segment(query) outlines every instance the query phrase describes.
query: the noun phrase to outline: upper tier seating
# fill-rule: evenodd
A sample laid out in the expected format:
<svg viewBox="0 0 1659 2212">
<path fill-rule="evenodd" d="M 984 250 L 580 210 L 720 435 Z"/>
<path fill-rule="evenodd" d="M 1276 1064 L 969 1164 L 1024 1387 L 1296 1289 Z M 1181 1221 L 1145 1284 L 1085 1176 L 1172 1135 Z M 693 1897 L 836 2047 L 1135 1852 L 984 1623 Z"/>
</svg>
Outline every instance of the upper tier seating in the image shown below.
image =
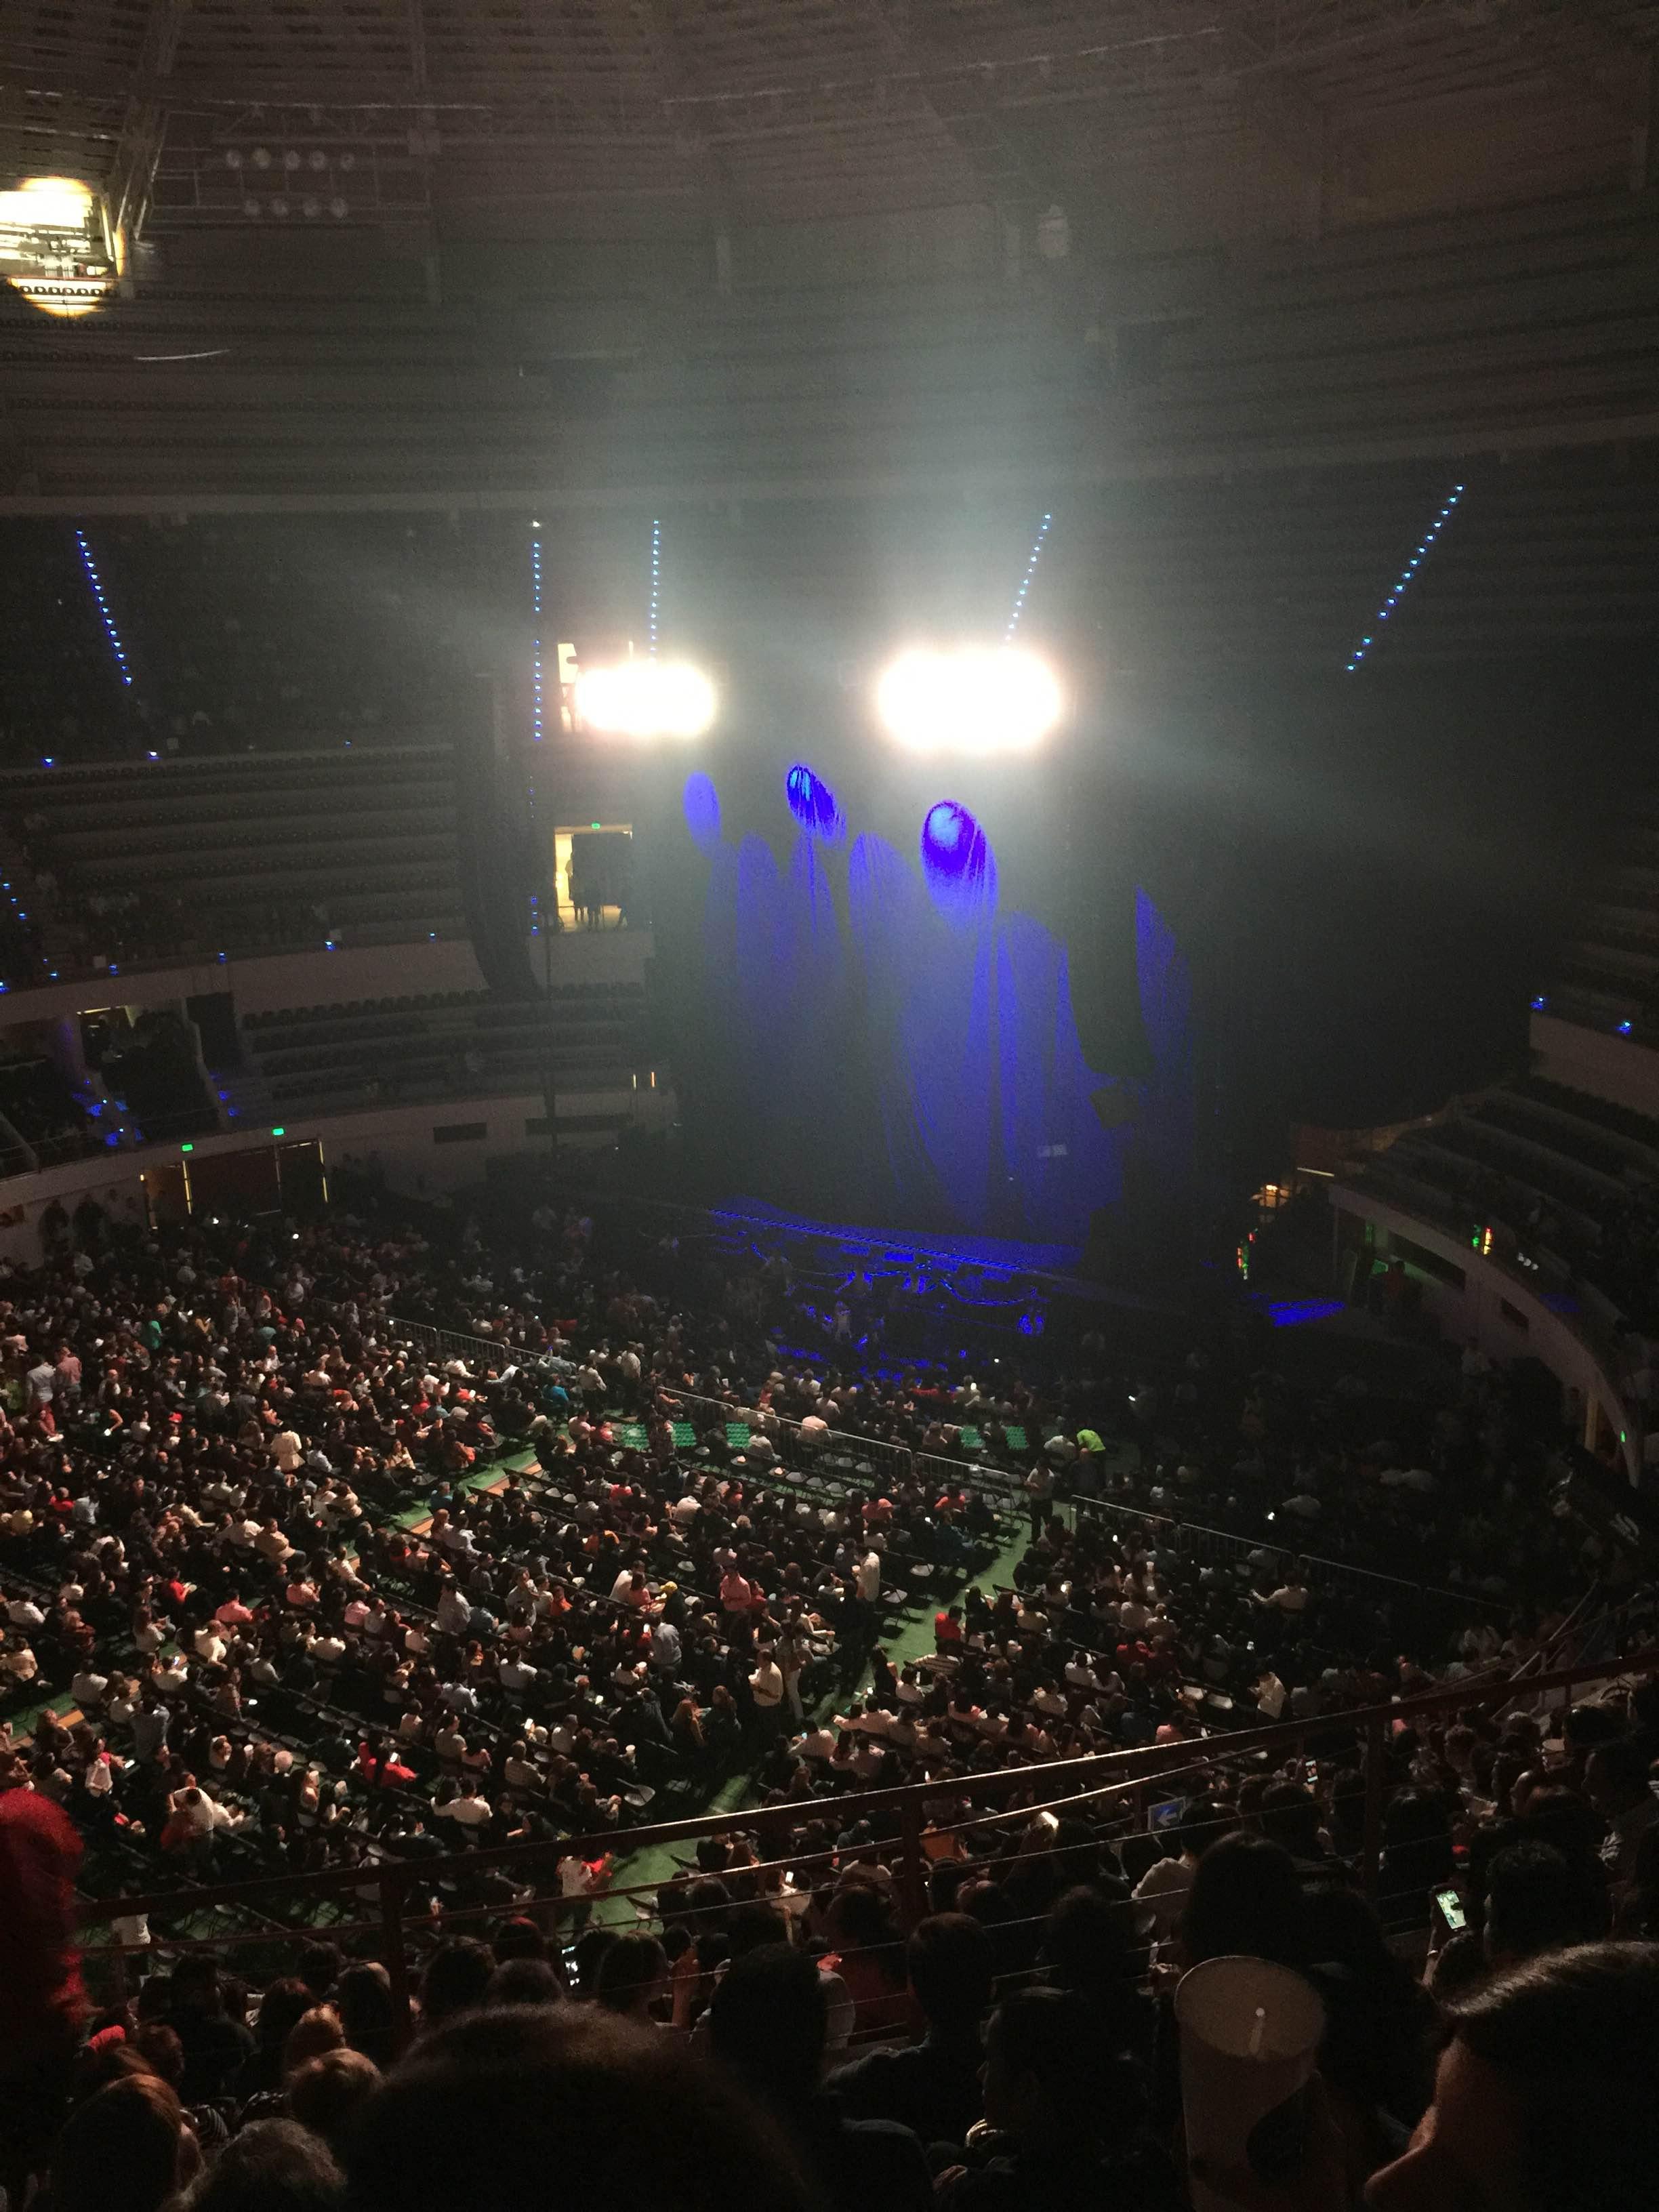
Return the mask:
<svg viewBox="0 0 1659 2212">
<path fill-rule="evenodd" d="M 18 519 L 0 522 L 0 556 L 9 580 L 6 607 L 0 611 L 0 759 L 21 767 L 51 757 L 57 763 L 241 750 L 251 744 L 315 744 L 450 726 L 470 696 L 479 625 L 489 617 L 491 580 L 520 545 L 492 523 L 430 517 L 93 520 L 80 536 L 68 523 Z"/>
<path fill-rule="evenodd" d="M 465 931 L 457 870 L 453 757 L 445 746 L 367 748 L 330 755 L 250 756 L 82 770 L 37 769 L 0 777 L 0 813 L 51 880 L 40 923 L 48 969 L 232 954 L 337 944 L 396 943 Z"/>
<path fill-rule="evenodd" d="M 1644 818 L 1647 811 L 1638 800 L 1636 819 L 1626 826 L 1616 863 L 1601 872 L 1573 941 L 1570 944 L 1549 987 L 1536 1003 L 1540 1010 L 1602 1030 L 1612 1030 L 1651 1042 L 1659 1037 L 1659 818 Z"/>
<path fill-rule="evenodd" d="M 1465 1237 L 1480 1238 L 1490 1230 L 1493 1256 L 1518 1263 L 1547 1290 L 1566 1278 L 1600 1291 L 1635 1326 L 1646 1328 L 1659 1320 L 1659 1124 L 1553 1083 L 1528 1078 L 1468 1102 L 1431 1126 L 1407 1132 L 1357 1177 L 1361 1186 Z"/>
<path fill-rule="evenodd" d="M 248 1016 L 242 1022 L 243 1041 L 275 1107 L 291 1115 L 441 1095 L 539 1089 L 549 1064 L 547 1006 L 544 1000 L 501 1000 L 485 993 L 457 993 L 343 1004 Z M 565 984 L 554 993 L 552 1065 L 556 1080 L 606 1075 L 620 1079 L 638 1067 L 642 1052 L 643 988 L 636 983 Z"/>
</svg>

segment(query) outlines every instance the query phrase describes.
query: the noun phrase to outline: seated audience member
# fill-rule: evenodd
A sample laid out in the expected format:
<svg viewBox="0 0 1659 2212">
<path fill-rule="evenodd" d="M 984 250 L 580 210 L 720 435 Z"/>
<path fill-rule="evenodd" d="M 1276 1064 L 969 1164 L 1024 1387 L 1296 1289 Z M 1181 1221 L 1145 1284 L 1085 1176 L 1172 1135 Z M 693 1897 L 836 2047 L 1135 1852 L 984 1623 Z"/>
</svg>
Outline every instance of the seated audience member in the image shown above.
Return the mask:
<svg viewBox="0 0 1659 2212">
<path fill-rule="evenodd" d="M 222 2150 L 185 2196 L 179 2212 L 337 2212 L 344 2196 L 342 2174 L 320 2133 L 295 2121 L 273 2118 L 251 2122 Z"/>
<path fill-rule="evenodd" d="M 419 1991 L 420 2023 L 424 2033 L 433 2031 L 461 2014 L 481 2006 L 495 1965 L 489 1947 L 475 1937 L 449 1937 L 434 1952 L 422 1973 Z"/>
<path fill-rule="evenodd" d="M 1607 1823 L 1601 1855 L 1615 1907 L 1623 1904 L 1633 1886 L 1640 1847 L 1649 1830 L 1659 1824 L 1659 1801 L 1650 1787 L 1650 1760 L 1645 1745 L 1631 1736 L 1620 1735 L 1591 1750 L 1585 1764 L 1584 1787 L 1589 1802 Z"/>
<path fill-rule="evenodd" d="M 380 2068 L 389 2064 L 394 2055 L 395 2023 L 389 1976 L 386 1968 L 377 1961 L 359 1961 L 346 1968 L 338 1978 L 335 2003 L 347 2044 Z"/>
<path fill-rule="evenodd" d="M 669 1962 L 661 1944 L 649 1934 L 630 1933 L 619 1935 L 605 1952 L 599 1966 L 595 1990 L 597 2003 L 605 2010 L 649 2026 L 653 2021 L 651 2007 L 670 1995 Z"/>
<path fill-rule="evenodd" d="M 1656 2096 L 1656 2053 L 1659 2051 L 1659 1945 L 1603 1943 L 1547 1954 L 1498 1978 L 1450 2014 L 1451 2036 L 1439 2061 L 1433 2101 L 1403 2155 L 1373 2173 L 1363 2190 L 1368 2212 L 1604 2212 L 1650 2203 L 1659 2162 L 1659 2096 Z M 1248 2208 L 1294 2206 L 1297 2212 L 1350 2212 L 1353 2199 L 1349 2153 L 1323 2095 L 1315 2095 L 1304 2170 L 1287 2189 L 1267 2189 L 1249 2170 L 1195 2171 L 1219 2197 Z"/>
<path fill-rule="evenodd" d="M 256 2048 L 252 2057 L 244 2062 L 231 2082 L 231 2094 L 242 2104 L 257 2095 L 279 2091 L 283 2084 L 284 2048 L 288 2037 L 313 2003 L 313 1996 L 306 1984 L 296 1976 L 282 1978 L 268 1985 L 261 2000 L 255 2025 Z"/>
<path fill-rule="evenodd" d="M 903 1940 L 893 1918 L 885 1892 L 872 1881 L 856 1878 L 862 1870 L 854 1869 L 835 1891 L 827 1917 L 833 1950 L 823 1961 L 825 1970 L 839 1977 L 853 2002 L 857 2033 L 871 2033 L 909 2027 L 915 2024 L 916 2006 L 906 1990 Z"/>
<path fill-rule="evenodd" d="M 1056 1986 L 1078 1992 L 1095 2015 L 1112 2050 L 1150 2059 L 1157 2012 L 1143 1987 L 1148 1964 L 1147 1938 L 1153 1919 L 1146 1907 L 1136 1905 L 1121 1883 L 1076 1885 L 1059 1897 L 1047 1919 L 1042 1954 Z"/>
<path fill-rule="evenodd" d="M 216 1962 L 209 1954 L 187 1954 L 175 1965 L 171 1979 L 171 2002 L 165 2023 L 178 2035 L 184 2056 L 184 2075 L 179 2093 L 185 2104 L 208 2104 L 226 2094 L 230 2085 L 255 2051 L 254 2039 L 246 2027 L 228 2016 Z"/>
<path fill-rule="evenodd" d="M 792 2152 L 717 2070 L 699 2063 L 683 2039 L 648 2031 L 587 2006 L 508 2008 L 467 2014 L 422 2039 L 368 2100 L 344 2136 L 343 2155 L 351 2212 L 451 2212 L 471 2204 L 498 2212 L 553 2203 L 576 2208 L 644 2206 L 660 2212 L 811 2212 L 816 2201 Z"/>
<path fill-rule="evenodd" d="M 819 2087 L 829 2024 L 829 2002 L 823 1979 L 811 1959 L 787 1944 L 763 1945 L 734 1962 L 717 1984 L 709 2008 L 709 2044 L 715 2057 L 782 2127 L 809 2172 L 836 2212 L 864 2212 L 875 2204 L 898 2212 L 927 2207 L 932 2202 L 931 2172 L 921 2143 L 912 2130 L 884 2119 L 848 2119 L 832 2094 Z"/>
<path fill-rule="evenodd" d="M 0 2185 L 20 2202 L 25 2177 L 37 2167 L 58 2120 L 80 2031 L 88 2008 L 76 1949 L 74 1880 L 82 1860 L 82 1842 L 66 1814 L 47 1796 L 27 1786 L 21 1757 L 0 1748 Z"/>
<path fill-rule="evenodd" d="M 380 2070 L 370 2058 L 356 2049 L 341 2048 L 309 2061 L 295 2073 L 288 2083 L 287 2101 L 292 2118 L 332 2151 L 337 2145 L 346 2125 L 380 2080 Z"/>
<path fill-rule="evenodd" d="M 1309 1902 L 1290 1853 L 1267 1838 L 1241 1830 L 1221 1838 L 1205 1855 L 1195 1871 L 1180 1923 L 1181 1954 L 1188 1966 L 1216 1956 L 1245 1954 L 1299 1967 L 1308 1963 L 1311 1930 Z"/>
<path fill-rule="evenodd" d="M 1145 2099 L 1140 2070 L 1133 2062 L 1113 2053 L 1091 2008 L 1075 1993 L 1036 1987 L 1012 1993 L 994 2012 L 987 2033 L 983 2103 L 989 2155 L 946 2171 L 939 2185 L 941 2212 L 1084 2212 L 1087 2206 L 1112 2206 L 1115 2212 L 1150 2212 L 1173 2201 L 1173 2178 L 1167 2158 L 1152 2150 L 1145 2132 Z"/>
<path fill-rule="evenodd" d="M 981 2028 L 993 1992 L 993 1957 L 990 1939 L 981 1924 L 966 1914 L 945 1912 L 920 1921 L 906 1941 L 904 1956 L 908 1989 L 927 2026 L 922 2040 L 906 2048 L 878 2048 L 840 2068 L 828 2083 L 848 2118 L 888 2119 L 913 2130 L 924 2144 L 960 2144 L 981 2116 Z"/>
<path fill-rule="evenodd" d="M 1586 1866 L 1575 1867 L 1563 1853 L 1547 1843 L 1523 1839 L 1497 1852 L 1487 1869 L 1483 1951 L 1489 1968 L 1507 1971 L 1542 1953 L 1600 1940 L 1607 1933 L 1607 1895 L 1597 1875 Z"/>
<path fill-rule="evenodd" d="M 1133 1893 L 1136 1902 L 1149 1907 L 1157 1917 L 1158 1934 L 1166 1936 L 1178 1923 L 1199 1863 L 1205 1852 L 1235 1825 L 1234 1814 L 1223 1800 L 1200 1796 L 1188 1802 L 1173 1832 L 1175 1852 L 1157 1859 L 1142 1876 Z"/>
<path fill-rule="evenodd" d="M 487 1986 L 484 2002 L 488 2008 L 514 2005 L 550 2005 L 562 2002 L 566 1996 L 565 1985 L 551 1964 L 546 1958 L 521 1954 L 503 1961 L 494 1972 Z"/>
<path fill-rule="evenodd" d="M 175 2093 L 151 2074 L 133 2072 L 109 2082 L 81 2105 L 66 2121 L 52 2154 L 43 2202 L 51 2212 L 159 2212 L 197 2172 L 200 2155 Z"/>
</svg>

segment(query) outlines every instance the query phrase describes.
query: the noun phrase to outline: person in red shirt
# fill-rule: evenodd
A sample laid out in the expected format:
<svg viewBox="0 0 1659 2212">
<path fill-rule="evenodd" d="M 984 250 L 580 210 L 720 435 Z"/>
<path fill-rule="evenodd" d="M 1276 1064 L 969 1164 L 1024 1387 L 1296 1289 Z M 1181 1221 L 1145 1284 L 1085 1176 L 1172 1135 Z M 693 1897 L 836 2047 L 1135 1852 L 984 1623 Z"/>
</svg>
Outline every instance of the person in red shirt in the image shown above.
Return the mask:
<svg viewBox="0 0 1659 2212">
<path fill-rule="evenodd" d="M 964 1643 L 964 1633 L 960 1605 L 953 1605 L 935 1615 L 934 1626 L 936 1650 L 940 1653 L 956 1653 Z"/>
<path fill-rule="evenodd" d="M 380 1787 L 410 1786 L 418 1780 L 415 1771 L 398 1760 L 394 1748 L 386 1740 L 374 1741 L 366 1739 L 359 1747 L 358 1765 L 366 1783 Z"/>
<path fill-rule="evenodd" d="M 19 2203 L 27 2175 L 39 2169 L 61 2118 L 71 2063 L 88 2008 L 75 1937 L 74 1881 L 82 1855 L 80 1838 L 66 1814 L 52 1800 L 26 1787 L 21 1759 L 9 1753 L 0 1759 L 0 2185 Z"/>
</svg>

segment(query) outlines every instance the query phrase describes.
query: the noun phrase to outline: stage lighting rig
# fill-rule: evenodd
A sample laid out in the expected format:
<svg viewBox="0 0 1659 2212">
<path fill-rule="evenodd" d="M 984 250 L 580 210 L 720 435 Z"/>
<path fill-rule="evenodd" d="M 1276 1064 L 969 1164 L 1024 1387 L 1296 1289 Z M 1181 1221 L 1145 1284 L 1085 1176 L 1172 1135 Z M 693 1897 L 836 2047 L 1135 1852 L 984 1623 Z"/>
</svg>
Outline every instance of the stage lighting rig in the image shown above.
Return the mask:
<svg viewBox="0 0 1659 2212">
<path fill-rule="evenodd" d="M 713 683 L 699 670 L 685 663 L 629 659 L 614 666 L 589 669 L 578 676 L 574 702 L 579 725 L 592 732 L 638 738 L 693 738 L 706 733 L 714 721 L 719 701 Z"/>
<path fill-rule="evenodd" d="M 902 653 L 881 676 L 876 691 L 877 714 L 890 737 L 908 750 L 933 753 L 985 754 L 1033 750 L 1060 724 L 1066 704 L 1059 681 L 1046 662 L 1029 650 L 1006 644 L 995 647 L 966 646 L 950 650 L 915 648 Z"/>
<path fill-rule="evenodd" d="M 115 285 L 125 262 L 125 239 L 110 236 L 103 205 L 91 188 L 75 179 L 40 175 L 0 193 L 0 274 L 40 311 L 58 317 L 79 317 L 97 311 Z"/>
</svg>

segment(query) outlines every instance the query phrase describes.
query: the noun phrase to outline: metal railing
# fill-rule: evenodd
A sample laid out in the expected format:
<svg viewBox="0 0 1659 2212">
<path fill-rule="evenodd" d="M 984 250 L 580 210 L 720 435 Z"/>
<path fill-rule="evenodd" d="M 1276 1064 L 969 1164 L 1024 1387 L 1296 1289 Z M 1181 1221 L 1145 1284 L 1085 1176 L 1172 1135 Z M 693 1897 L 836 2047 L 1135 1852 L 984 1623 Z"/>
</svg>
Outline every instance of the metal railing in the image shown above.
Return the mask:
<svg viewBox="0 0 1659 2212">
<path fill-rule="evenodd" d="M 510 1364 L 520 1364 L 539 1355 L 520 1347 L 388 1315 L 385 1325 L 394 1344 L 401 1343 L 436 1358 L 457 1358 L 467 1363 L 493 1365 L 498 1370 Z"/>
<path fill-rule="evenodd" d="M 1477 1593 L 1413 1581 L 1315 1553 L 1301 1545 L 1263 1536 L 1252 1537 L 1077 1494 L 1073 1499 L 1079 1516 L 1096 1516 L 1126 1528 L 1164 1532 L 1168 1541 L 1179 1554 L 1200 1565 L 1245 1564 L 1263 1552 L 1279 1561 L 1310 1568 L 1321 1588 L 1346 1590 L 1374 1600 L 1385 1597 L 1419 1602 L 1427 1598 L 1488 1613 L 1507 1613 L 1508 1606 Z"/>
<path fill-rule="evenodd" d="M 1659 1650 L 1526 1677 L 1468 1682 L 1402 1701 L 1232 1731 L 1226 1734 L 849 1795 L 740 1809 L 597 1835 L 468 1851 L 418 1863 L 391 1859 L 328 1871 L 82 1901 L 81 1921 L 88 1931 L 121 1919 L 181 1914 L 198 1928 L 204 1913 L 233 1911 L 244 1923 L 219 1936 L 165 1936 L 147 1944 L 100 1944 L 92 1954 L 116 1963 L 154 1951 L 303 1943 L 319 1934 L 371 1938 L 389 1972 L 399 2039 L 412 2029 L 410 1939 L 434 1932 L 431 1911 L 410 1907 L 444 1882 L 496 1870 L 517 1880 L 514 1901 L 477 1907 L 478 1916 L 562 1906 L 556 1865 L 574 1854 L 594 1863 L 618 1845 L 630 1854 L 649 1848 L 692 1847 L 704 1838 L 741 1832 L 756 1838 L 763 1872 L 781 1875 L 790 1836 L 831 1802 L 838 1822 L 868 1821 L 873 1841 L 861 1849 L 890 1863 L 907 1923 L 926 1912 L 927 1866 L 939 1856 L 972 1857 L 972 1837 L 1008 1818 L 1029 1821 L 1038 1811 L 1101 1812 L 1121 1826 L 1143 1826 L 1156 1794 L 1193 1795 L 1201 1775 L 1249 1753 L 1299 1757 L 1310 1737 L 1349 1732 L 1359 1750 L 1366 1784 L 1358 1872 L 1368 1895 L 1378 1892 L 1389 1741 L 1394 1727 L 1482 1709 L 1496 1714 L 1520 1702 L 1557 1708 L 1589 1683 L 1633 1682 L 1659 1672 Z M 344 1899 L 373 1907 L 347 1925 L 318 1925 L 313 1910 Z M 590 1901 L 654 1898 L 657 1883 L 596 1887 Z M 283 1917 L 250 1929 L 246 1917 Z"/>
</svg>

